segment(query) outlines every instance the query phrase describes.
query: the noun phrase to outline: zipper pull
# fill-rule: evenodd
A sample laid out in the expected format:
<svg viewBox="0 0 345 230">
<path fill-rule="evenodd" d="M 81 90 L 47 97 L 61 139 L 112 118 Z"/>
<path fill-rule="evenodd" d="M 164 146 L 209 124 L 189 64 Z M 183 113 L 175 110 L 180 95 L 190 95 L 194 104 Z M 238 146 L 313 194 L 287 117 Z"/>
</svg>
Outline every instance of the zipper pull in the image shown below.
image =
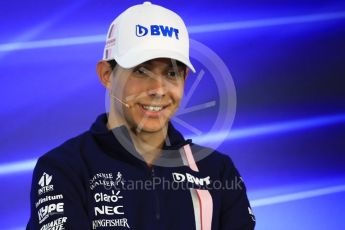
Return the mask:
<svg viewBox="0 0 345 230">
<path fill-rule="evenodd" d="M 154 177 L 155 177 L 155 173 L 153 165 L 151 171 L 151 176 Z"/>
</svg>

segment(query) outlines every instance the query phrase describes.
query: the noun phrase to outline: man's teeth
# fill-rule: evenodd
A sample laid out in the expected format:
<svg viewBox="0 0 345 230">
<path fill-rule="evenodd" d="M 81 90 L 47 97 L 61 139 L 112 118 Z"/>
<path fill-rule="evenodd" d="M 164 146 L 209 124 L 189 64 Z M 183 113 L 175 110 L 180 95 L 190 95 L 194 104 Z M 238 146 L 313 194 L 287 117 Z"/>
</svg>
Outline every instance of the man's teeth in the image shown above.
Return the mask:
<svg viewBox="0 0 345 230">
<path fill-rule="evenodd" d="M 163 108 L 163 106 L 147 106 L 143 105 L 143 107 L 145 110 L 154 111 L 156 112 L 162 110 Z"/>
</svg>

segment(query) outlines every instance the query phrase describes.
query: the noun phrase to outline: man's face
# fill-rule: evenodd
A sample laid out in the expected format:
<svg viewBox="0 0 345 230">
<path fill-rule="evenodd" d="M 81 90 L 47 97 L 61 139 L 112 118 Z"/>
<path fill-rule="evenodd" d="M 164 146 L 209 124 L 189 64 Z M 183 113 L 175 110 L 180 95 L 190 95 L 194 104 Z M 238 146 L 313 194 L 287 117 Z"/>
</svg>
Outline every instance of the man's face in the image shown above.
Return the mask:
<svg viewBox="0 0 345 230">
<path fill-rule="evenodd" d="M 177 109 L 183 96 L 184 82 L 186 75 L 186 70 L 185 66 L 177 63 L 173 60 L 164 58 L 159 58 L 148 61 L 130 69 L 124 69 L 119 66 L 115 68 L 112 78 L 112 91 L 113 95 L 119 98 L 126 103 L 129 104 L 129 108 L 114 100 L 115 106 L 116 114 L 121 114 L 129 127 L 137 132 L 159 132 L 165 127 L 171 117 Z"/>
</svg>

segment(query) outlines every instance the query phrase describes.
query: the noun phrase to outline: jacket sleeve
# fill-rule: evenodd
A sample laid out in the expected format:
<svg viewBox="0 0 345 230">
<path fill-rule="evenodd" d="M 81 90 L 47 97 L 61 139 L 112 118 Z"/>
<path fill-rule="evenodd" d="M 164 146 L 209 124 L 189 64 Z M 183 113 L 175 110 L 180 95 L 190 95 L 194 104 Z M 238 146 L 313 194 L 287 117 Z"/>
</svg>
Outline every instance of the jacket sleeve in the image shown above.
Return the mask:
<svg viewBox="0 0 345 230">
<path fill-rule="evenodd" d="M 28 230 L 68 229 L 90 229 L 90 224 L 88 219 L 87 210 L 85 199 L 86 199 L 82 181 L 76 172 L 75 168 L 71 167 L 72 162 L 64 162 L 61 158 L 53 159 L 43 155 L 38 161 L 35 167 L 33 174 L 30 201 L 31 213 L 29 221 L 26 228 Z"/>
<path fill-rule="evenodd" d="M 245 185 L 238 171 L 229 157 L 226 157 L 226 162 L 222 182 L 223 180 L 223 188 L 221 198 L 221 213 L 220 230 L 253 230 L 255 226 L 255 216 L 254 216 L 247 197 Z"/>
</svg>

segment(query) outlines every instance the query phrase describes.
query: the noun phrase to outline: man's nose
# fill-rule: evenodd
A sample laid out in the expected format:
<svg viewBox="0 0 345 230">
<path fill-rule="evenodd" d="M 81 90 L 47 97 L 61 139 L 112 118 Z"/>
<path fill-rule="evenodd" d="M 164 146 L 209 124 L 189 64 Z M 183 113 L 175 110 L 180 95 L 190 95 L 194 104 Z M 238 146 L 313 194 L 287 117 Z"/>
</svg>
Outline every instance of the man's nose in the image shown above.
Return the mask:
<svg viewBox="0 0 345 230">
<path fill-rule="evenodd" d="M 152 77 L 151 75 L 150 79 L 148 94 L 151 96 L 158 97 L 164 97 L 166 93 L 166 82 L 164 76 L 161 74 L 159 74 L 151 73 Z"/>
</svg>

